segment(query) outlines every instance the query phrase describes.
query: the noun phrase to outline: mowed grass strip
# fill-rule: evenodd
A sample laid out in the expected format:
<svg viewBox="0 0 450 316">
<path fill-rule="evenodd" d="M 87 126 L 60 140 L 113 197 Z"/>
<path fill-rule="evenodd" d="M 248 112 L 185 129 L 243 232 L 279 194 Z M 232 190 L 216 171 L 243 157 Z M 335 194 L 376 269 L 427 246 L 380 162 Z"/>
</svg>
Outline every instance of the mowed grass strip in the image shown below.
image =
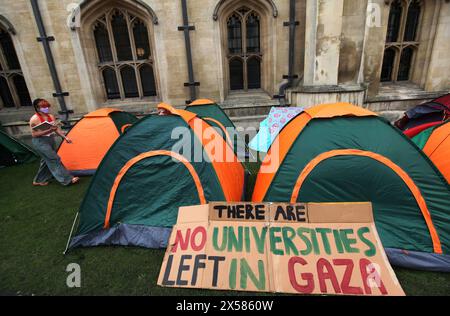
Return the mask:
<svg viewBox="0 0 450 316">
<path fill-rule="evenodd" d="M 159 287 L 156 283 L 164 254 L 164 250 L 157 250 L 121 247 L 104 247 L 77 249 L 64 256 L 63 253 L 75 214 L 89 185 L 90 178 L 83 178 L 80 184 L 66 188 L 52 182 L 48 187 L 33 187 L 31 184 L 38 165 L 32 164 L 22 166 L 0 169 L 0 295 L 202 295 L 254 295 L 255 293 L 224 291 L 192 290 Z M 450 274 L 418 271 L 403 269 L 394 269 L 407 295 L 450 295 Z M 72 289 L 67 287 L 66 280 L 69 274 L 66 269 L 71 262 L 81 265 L 81 288 Z M 254 179 L 248 182 L 253 183 Z"/>
</svg>

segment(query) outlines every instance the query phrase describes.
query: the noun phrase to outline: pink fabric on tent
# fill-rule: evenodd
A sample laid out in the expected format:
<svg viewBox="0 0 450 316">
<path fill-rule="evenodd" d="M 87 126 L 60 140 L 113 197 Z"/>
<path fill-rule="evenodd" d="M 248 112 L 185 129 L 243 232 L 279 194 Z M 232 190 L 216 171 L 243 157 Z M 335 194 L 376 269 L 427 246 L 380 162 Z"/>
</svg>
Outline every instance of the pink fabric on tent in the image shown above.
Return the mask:
<svg viewBox="0 0 450 316">
<path fill-rule="evenodd" d="M 270 112 L 268 116 L 264 121 L 260 123 L 260 129 L 258 134 L 253 139 L 249 144 L 250 148 L 256 151 L 265 152 L 269 149 L 272 143 L 275 139 L 283 127 L 288 124 L 291 120 L 303 112 L 303 108 L 299 107 L 273 107 Z"/>
</svg>

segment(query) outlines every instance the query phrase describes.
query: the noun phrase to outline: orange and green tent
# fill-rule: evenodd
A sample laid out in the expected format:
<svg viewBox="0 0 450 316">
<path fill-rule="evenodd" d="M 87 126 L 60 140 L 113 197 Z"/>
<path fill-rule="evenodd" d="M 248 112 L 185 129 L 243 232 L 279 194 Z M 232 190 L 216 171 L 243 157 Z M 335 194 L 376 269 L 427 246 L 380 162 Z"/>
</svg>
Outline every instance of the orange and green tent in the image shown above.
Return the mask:
<svg viewBox="0 0 450 316">
<path fill-rule="evenodd" d="M 217 129 L 228 143 L 231 144 L 239 158 L 243 161 L 245 158 L 247 150 L 245 142 L 239 134 L 237 128 L 228 116 L 216 102 L 208 99 L 198 99 L 187 106 L 185 110 L 195 113 L 200 118 L 207 122 L 208 124 Z"/>
<path fill-rule="evenodd" d="M 179 207 L 184 206 L 204 204 L 213 201 L 241 201 L 244 195 L 244 168 L 235 155 L 232 148 L 214 128 L 191 112 L 183 110 L 177 110 L 166 104 L 161 104 L 158 108 L 167 110 L 171 114 L 162 116 L 156 115 L 147 116 L 131 127 L 119 138 L 106 155 L 93 179 L 79 211 L 80 220 L 76 235 L 71 242 L 71 247 L 105 245 L 115 245 L 138 246 L 150 248 L 165 248 L 172 228 L 176 222 Z M 207 137 L 212 133 L 213 138 Z"/>
<path fill-rule="evenodd" d="M 61 158 L 63 164 L 72 174 L 81 176 L 86 175 L 93 175 L 98 167 L 103 158 L 113 144 L 125 131 L 129 127 L 139 120 L 133 115 L 117 109 L 107 108 L 102 108 L 86 115 L 72 127 L 67 136 L 74 142 L 70 144 L 63 142 L 58 150 L 58 154 Z"/>
<path fill-rule="evenodd" d="M 450 183 L 450 120 L 449 120 L 437 126 L 429 128 L 412 139 L 423 151 L 432 161 L 441 172 L 446 179 L 447 182 Z"/>
<path fill-rule="evenodd" d="M 280 133 L 272 145 L 258 175 L 253 196 L 253 202 L 361 202 L 368 201 L 372 202 L 375 221 L 383 245 L 392 263 L 397 265 L 434 270 L 450 271 L 450 187 L 427 156 L 411 141 L 397 129 L 373 112 L 347 103 L 336 103 L 316 106 L 306 110 L 290 122 Z"/>
</svg>

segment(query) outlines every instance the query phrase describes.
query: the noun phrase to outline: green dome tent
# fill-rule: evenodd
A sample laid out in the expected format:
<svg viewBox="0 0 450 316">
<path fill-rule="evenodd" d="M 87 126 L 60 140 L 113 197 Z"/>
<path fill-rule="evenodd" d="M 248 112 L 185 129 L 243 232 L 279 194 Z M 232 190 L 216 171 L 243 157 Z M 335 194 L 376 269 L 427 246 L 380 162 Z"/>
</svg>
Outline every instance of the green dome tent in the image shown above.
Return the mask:
<svg viewBox="0 0 450 316">
<path fill-rule="evenodd" d="M 440 124 L 425 130 L 412 139 L 412 140 L 427 155 L 435 165 L 441 172 L 446 179 L 450 185 L 450 119 Z"/>
<path fill-rule="evenodd" d="M 196 114 L 202 119 L 212 126 L 222 131 L 222 135 L 227 142 L 233 145 L 234 150 L 236 154 L 243 161 L 246 156 L 247 150 L 245 142 L 239 134 L 234 124 L 231 120 L 218 104 L 208 99 L 200 99 L 193 102 L 186 107 L 186 110 Z"/>
<path fill-rule="evenodd" d="M 346 103 L 322 105 L 306 110 L 289 123 L 280 133 L 268 153 L 257 179 L 253 197 L 254 202 L 268 201 L 279 202 L 372 202 L 376 225 L 382 242 L 391 262 L 396 265 L 433 270 L 450 271 L 450 187 L 428 157 L 397 129 L 374 113 Z"/>
<path fill-rule="evenodd" d="M 0 167 L 6 167 L 18 164 L 29 163 L 36 161 L 38 159 L 38 155 L 35 153 L 27 146 L 22 143 L 16 139 L 10 136 L 1 130 L 0 131 Z"/>
<path fill-rule="evenodd" d="M 172 113 L 166 116 L 153 115 L 145 117 L 128 129 L 113 145 L 98 168 L 80 208 L 80 222 L 75 237 L 71 240 L 70 247 L 106 245 L 116 245 L 139 246 L 149 248 L 166 248 L 171 230 L 177 219 L 179 207 L 202 204 L 212 201 L 240 201 L 244 194 L 244 168 L 235 155 L 232 149 L 214 129 L 195 114 L 184 110 L 176 110 L 168 105 L 162 104 L 158 107 Z M 216 155 L 221 151 L 214 152 L 219 147 L 223 149 L 223 155 L 234 159 L 225 161 Z M 204 133 L 209 127 L 214 133 L 213 140 L 207 139 Z"/>
</svg>

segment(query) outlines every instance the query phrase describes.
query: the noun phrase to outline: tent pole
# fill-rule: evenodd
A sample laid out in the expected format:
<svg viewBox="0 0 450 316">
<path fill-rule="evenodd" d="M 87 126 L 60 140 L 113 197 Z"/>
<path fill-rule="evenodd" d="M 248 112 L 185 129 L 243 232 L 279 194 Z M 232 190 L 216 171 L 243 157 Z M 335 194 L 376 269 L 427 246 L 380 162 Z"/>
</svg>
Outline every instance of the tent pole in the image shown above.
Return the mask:
<svg viewBox="0 0 450 316">
<path fill-rule="evenodd" d="M 72 236 L 75 226 L 77 220 L 79 215 L 79 212 L 77 212 L 74 220 L 72 226 L 70 234 L 67 242 L 66 247 L 63 253 L 63 255 L 66 255 L 67 252 L 69 247 L 70 242 L 72 238 Z"/>
</svg>

